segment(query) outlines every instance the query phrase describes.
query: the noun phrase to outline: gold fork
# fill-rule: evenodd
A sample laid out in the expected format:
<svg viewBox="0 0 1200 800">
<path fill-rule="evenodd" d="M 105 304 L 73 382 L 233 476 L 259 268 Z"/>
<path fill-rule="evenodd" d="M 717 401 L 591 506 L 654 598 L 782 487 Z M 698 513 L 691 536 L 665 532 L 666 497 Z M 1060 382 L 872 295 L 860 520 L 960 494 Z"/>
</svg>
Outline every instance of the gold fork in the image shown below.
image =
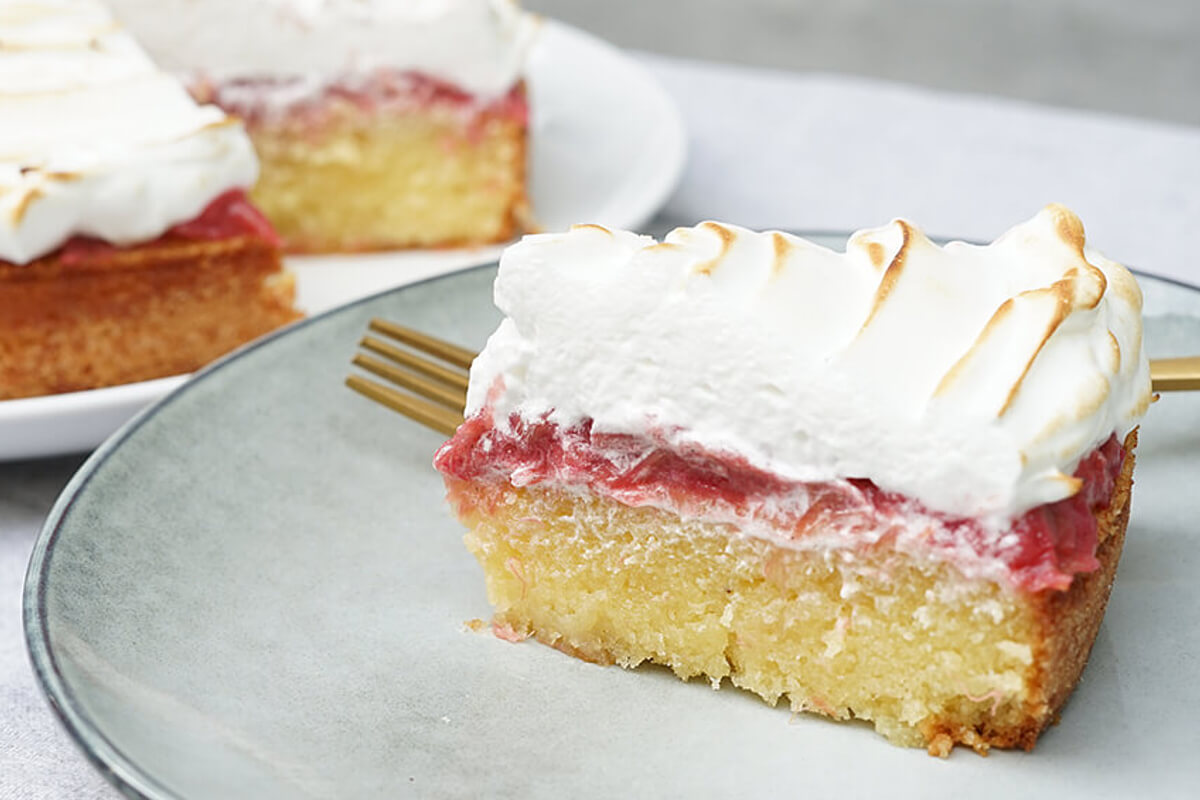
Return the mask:
<svg viewBox="0 0 1200 800">
<path fill-rule="evenodd" d="M 368 334 L 360 340 L 359 346 L 372 354 L 357 353 L 352 364 L 409 391 L 406 393 L 356 374 L 347 377 L 346 386 L 424 425 L 450 436 L 463 421 L 469 367 L 478 353 L 399 324 L 376 318 L 369 323 L 369 330 L 406 346 L 400 346 Z M 1200 390 L 1200 355 L 1180 358 L 1154 359 L 1150 363 L 1152 387 L 1154 392 Z M 432 356 L 433 360 L 418 355 L 414 350 Z"/>
<path fill-rule="evenodd" d="M 408 394 L 356 374 L 349 375 L 345 380 L 348 387 L 424 425 L 450 436 L 463 421 L 469 368 L 477 353 L 421 332 L 383 319 L 375 318 L 370 321 L 368 329 L 405 345 L 406 349 L 368 334 L 359 341 L 359 347 L 373 354 L 357 353 L 352 360 L 352 364 L 407 390 Z M 433 356 L 436 362 L 417 355 L 414 350 Z"/>
</svg>

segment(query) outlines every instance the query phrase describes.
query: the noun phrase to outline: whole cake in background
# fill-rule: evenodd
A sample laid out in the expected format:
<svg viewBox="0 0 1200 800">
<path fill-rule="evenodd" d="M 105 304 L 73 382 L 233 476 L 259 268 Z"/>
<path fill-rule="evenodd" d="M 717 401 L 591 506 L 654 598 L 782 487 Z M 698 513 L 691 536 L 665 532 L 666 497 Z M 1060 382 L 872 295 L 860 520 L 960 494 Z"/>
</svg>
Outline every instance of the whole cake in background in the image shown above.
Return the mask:
<svg viewBox="0 0 1200 800">
<path fill-rule="evenodd" d="M 844 254 L 777 231 L 762 233 L 710 222 L 673 232 L 663 241 L 593 226 L 527 237 L 504 253 L 495 287 L 496 304 L 507 315 L 472 368 L 466 421 L 435 456 L 470 549 L 483 565 L 497 633 L 512 640 L 531 636 L 582 658 L 631 666 L 648 660 L 718 684 L 726 678 L 774 703 L 784 696 L 794 710 L 869 721 L 890 740 L 945 756 L 953 746 L 1029 748 L 1059 713 L 1083 671 L 1109 595 L 1128 520 L 1137 421 L 1151 401 L 1148 362 L 1142 351 L 1141 291 L 1127 269 L 1085 248 L 1082 225 L 1067 209 L 1053 205 L 988 246 L 934 244 L 904 220 L 853 235 Z"/>
<path fill-rule="evenodd" d="M 503 241 L 520 232 L 527 214 L 526 165 L 528 109 L 521 71 L 538 23 L 507 0 L 115 0 L 110 4 L 162 67 L 183 74 L 198 99 L 215 103 L 244 120 L 262 164 L 262 176 L 251 197 L 276 226 L 289 250 L 315 252 L 460 245 Z"/>
<path fill-rule="evenodd" d="M 101 4 L 87 0 L 0 0 L 0 285 L 0 400 L 64 392 L 190 372 L 241 344 L 294 319 L 292 278 L 282 271 L 277 236 L 244 195 L 258 173 L 253 149 L 240 124 L 215 107 L 197 105 L 176 79 L 160 71 Z"/>
</svg>

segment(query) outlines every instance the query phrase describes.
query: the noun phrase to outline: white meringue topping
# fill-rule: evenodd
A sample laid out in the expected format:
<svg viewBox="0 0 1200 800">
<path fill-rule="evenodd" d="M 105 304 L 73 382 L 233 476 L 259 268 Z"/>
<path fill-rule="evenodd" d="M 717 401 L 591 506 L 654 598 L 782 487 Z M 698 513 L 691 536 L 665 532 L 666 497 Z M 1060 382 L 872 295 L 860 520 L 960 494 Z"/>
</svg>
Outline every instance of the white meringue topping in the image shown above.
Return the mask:
<svg viewBox="0 0 1200 800">
<path fill-rule="evenodd" d="M 495 98 L 507 92 L 520 78 L 526 52 L 536 31 L 536 18 L 521 11 L 513 0 L 109 0 L 115 12 L 163 68 L 219 82 L 240 78 L 293 78 L 314 89 L 347 76 L 382 68 L 420 72 L 485 98 Z"/>
<path fill-rule="evenodd" d="M 0 175 L 0 260 L 24 264 L 56 249 L 74 234 L 91 235 L 119 245 L 152 240 L 174 225 L 195 218 L 216 197 L 229 189 L 248 187 L 257 177 L 257 160 L 242 127 L 214 106 L 198 107 L 176 80 L 158 71 L 134 41 L 115 22 L 103 6 L 90 0 L 0 0 Z"/>
<path fill-rule="evenodd" d="M 504 252 L 495 288 L 496 305 L 507 315 L 472 368 L 468 415 L 481 411 L 494 384 L 490 413 L 502 429 L 512 414 L 570 425 L 591 417 L 597 432 L 665 435 L 671 444 L 695 443 L 801 482 L 861 478 L 920 501 L 932 510 L 993 521 L 998 527 L 1034 506 L 1068 497 L 1079 489 L 1071 475 L 1081 458 L 1111 436 L 1129 431 L 1150 401 L 1149 366 L 1142 349 L 1141 292 L 1127 269 L 1085 249 L 1082 225 L 1068 209 L 1052 205 L 986 247 L 954 242 L 940 248 L 904 220 L 853 235 L 843 254 L 781 232 L 760 233 L 711 222 L 671 232 L 660 245 L 651 238 L 580 225 L 565 233 L 528 236 Z"/>
</svg>

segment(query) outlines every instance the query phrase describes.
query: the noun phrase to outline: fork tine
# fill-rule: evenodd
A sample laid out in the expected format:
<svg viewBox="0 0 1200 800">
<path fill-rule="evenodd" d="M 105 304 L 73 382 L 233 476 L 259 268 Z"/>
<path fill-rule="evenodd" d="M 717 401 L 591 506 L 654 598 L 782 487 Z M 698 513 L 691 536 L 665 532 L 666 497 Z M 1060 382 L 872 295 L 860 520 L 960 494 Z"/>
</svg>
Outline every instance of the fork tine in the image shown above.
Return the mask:
<svg viewBox="0 0 1200 800">
<path fill-rule="evenodd" d="M 352 360 L 353 364 L 402 387 L 447 406 L 457 409 L 461 413 L 465 406 L 466 394 L 463 389 L 450 387 L 443 383 L 429 379 L 367 355 L 358 354 Z"/>
<path fill-rule="evenodd" d="M 462 415 L 430 402 L 403 393 L 356 375 L 349 375 L 345 382 L 347 386 L 355 391 L 447 436 L 452 435 L 463 420 Z"/>
<path fill-rule="evenodd" d="M 1200 390 L 1200 357 L 1192 357 L 1151 359 L 1150 368 L 1153 391 Z"/>
<path fill-rule="evenodd" d="M 373 318 L 369 324 L 370 329 L 395 339 L 415 349 L 428 353 L 465 369 L 469 369 L 477 354 L 472 351 L 410 328 L 379 318 Z"/>
<path fill-rule="evenodd" d="M 431 362 L 407 351 L 371 336 L 365 336 L 360 342 L 360 346 L 387 358 L 413 370 L 465 391 L 469 381 L 467 373 Z"/>
<path fill-rule="evenodd" d="M 462 422 L 469 376 L 468 371 L 477 353 L 395 323 L 377 318 L 370 321 L 369 329 L 429 355 L 428 359 L 406 349 L 369 335 L 363 337 L 359 343 L 361 348 L 384 357 L 386 361 L 361 353 L 356 354 L 352 360 L 354 365 L 429 399 L 422 399 L 353 373 L 344 381 L 349 388 L 422 424 L 447 435 L 452 435 Z"/>
</svg>

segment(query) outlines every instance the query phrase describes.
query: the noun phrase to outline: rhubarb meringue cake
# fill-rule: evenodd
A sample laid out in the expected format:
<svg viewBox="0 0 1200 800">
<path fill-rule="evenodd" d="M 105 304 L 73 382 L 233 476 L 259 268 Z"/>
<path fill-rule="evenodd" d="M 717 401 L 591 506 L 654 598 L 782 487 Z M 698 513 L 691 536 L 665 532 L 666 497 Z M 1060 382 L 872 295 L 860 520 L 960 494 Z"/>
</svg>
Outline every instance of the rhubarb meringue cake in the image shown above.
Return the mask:
<svg viewBox="0 0 1200 800">
<path fill-rule="evenodd" d="M 454 245 L 506 241 L 519 232 L 527 215 L 526 166 L 528 111 L 523 75 L 525 58 L 539 25 L 511 0 L 227 0 L 111 0 L 116 12 L 164 67 L 184 75 L 197 99 L 215 104 L 244 120 L 262 164 L 262 176 L 251 195 L 279 231 L 289 250 L 316 252 Z"/>
<path fill-rule="evenodd" d="M 0 108 L 4 124 L 0 128 L 0 400 L 92 388 L 189 372 L 247 341 L 295 319 L 293 278 L 282 271 L 278 241 L 270 225 L 244 196 L 257 175 L 257 161 L 241 124 L 213 106 L 198 106 L 176 79 L 160 71 L 102 4 L 88 0 L 0 1 Z"/>
<path fill-rule="evenodd" d="M 466 421 L 436 455 L 452 506 L 469 530 L 465 542 L 483 567 L 497 634 L 515 641 L 529 636 L 587 660 L 631 666 L 648 661 L 719 684 L 725 679 L 772 702 L 841 720 L 868 719 L 888 740 L 945 755 L 956 745 L 1029 748 L 1060 712 L 1084 668 L 1109 595 L 1128 519 L 1137 421 L 1151 401 L 1148 364 L 1142 349 L 1140 289 L 1127 269 L 1087 249 L 1079 219 L 1053 205 L 988 245 L 935 244 L 905 220 L 852 235 L 843 254 L 790 235 L 708 222 L 670 233 L 663 241 L 594 226 L 526 237 L 504 253 L 495 287 L 496 304 L 507 315 L 472 368 Z"/>
</svg>

